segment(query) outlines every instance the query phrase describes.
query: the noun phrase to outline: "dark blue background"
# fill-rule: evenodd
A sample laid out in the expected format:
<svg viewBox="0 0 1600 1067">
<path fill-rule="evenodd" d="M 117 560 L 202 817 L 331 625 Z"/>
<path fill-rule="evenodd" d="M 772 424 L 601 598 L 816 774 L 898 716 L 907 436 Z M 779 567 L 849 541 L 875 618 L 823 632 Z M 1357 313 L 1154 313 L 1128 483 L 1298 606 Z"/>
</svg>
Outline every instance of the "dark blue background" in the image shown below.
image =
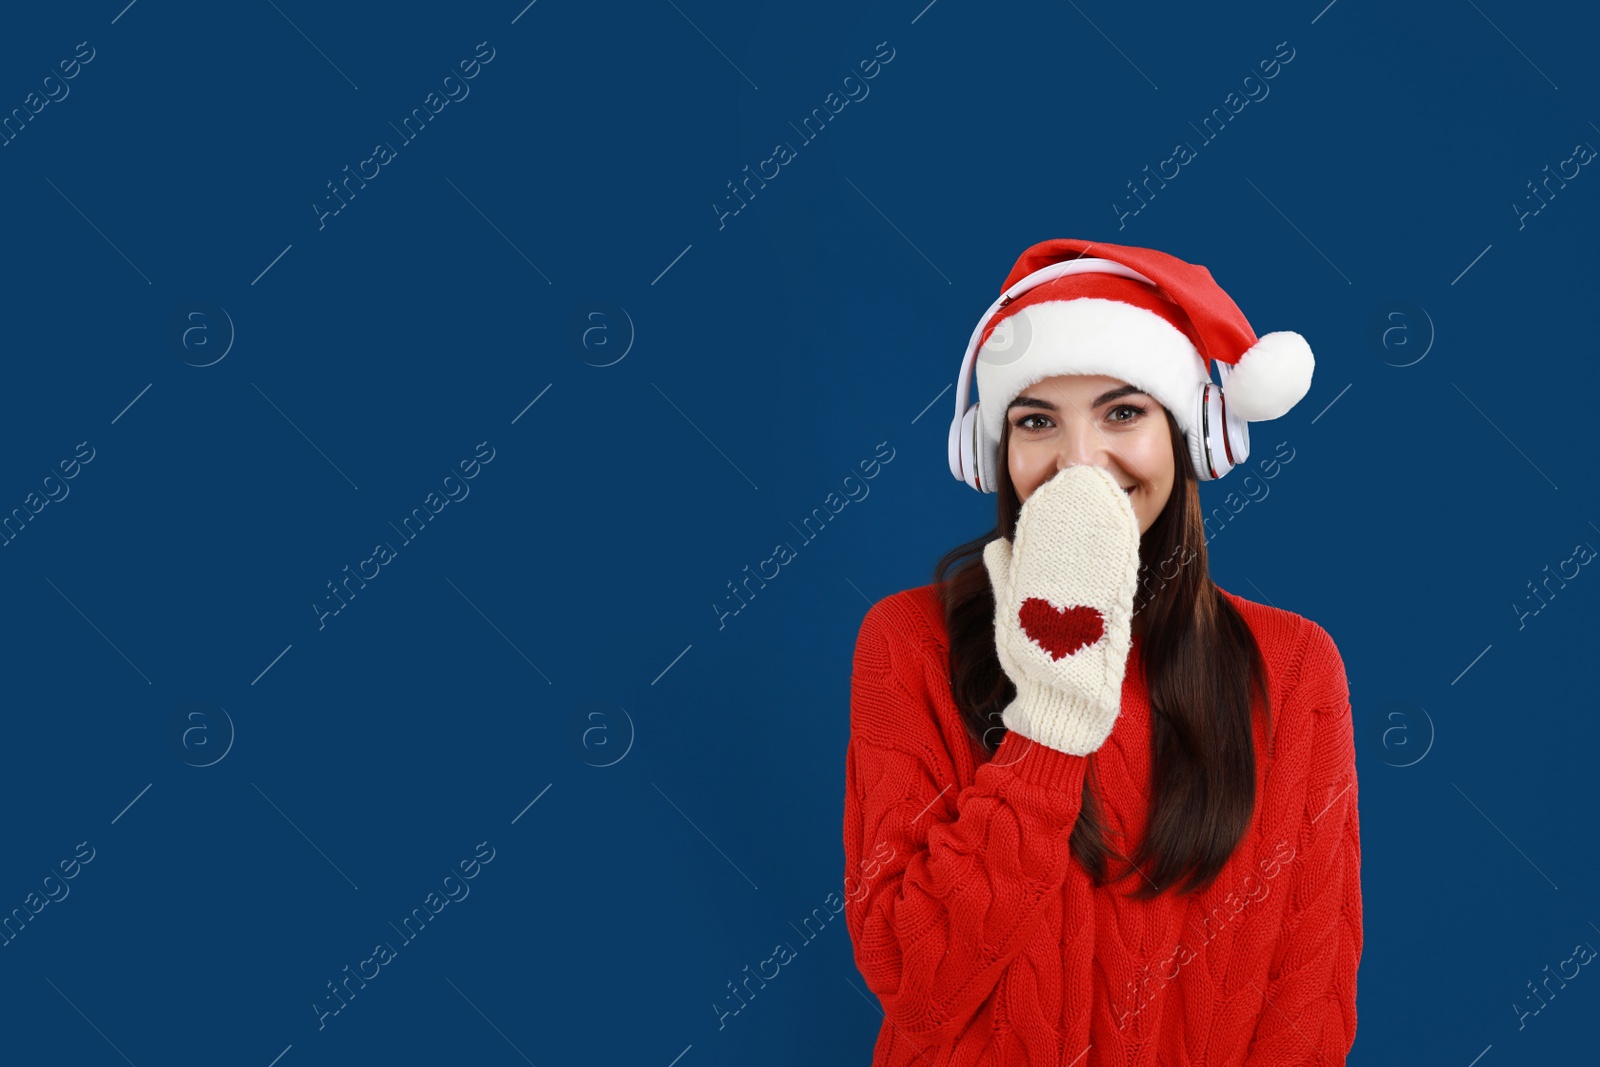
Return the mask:
<svg viewBox="0 0 1600 1067">
<path fill-rule="evenodd" d="M 1581 941 L 1600 944 L 1593 773 L 1597 578 L 1587 566 L 1521 627 L 1514 607 L 1581 542 L 1600 546 L 1592 425 L 1594 249 L 1600 190 L 1587 168 L 1518 226 L 1529 182 L 1599 137 L 1592 24 L 1503 3 L 1170 6 L 656 2 L 624 5 L 109 2 L 7 9 L 0 44 L 0 113 L 11 113 L 84 40 L 95 56 L 0 152 L 6 204 L 0 509 L 10 515 L 85 441 L 95 457 L 0 550 L 7 645 L 0 914 L 19 908 L 81 841 L 95 856 L 0 952 L 4 1061 L 106 1064 L 417 1062 L 864 1065 L 881 1018 L 853 963 L 842 915 L 805 943 L 794 928 L 842 886 L 840 839 L 851 649 L 869 603 L 927 580 L 939 554 L 993 525 L 995 503 L 952 480 L 944 451 L 962 345 L 1023 247 L 1053 236 L 1152 246 L 1208 266 L 1261 331 L 1301 331 L 1319 360 L 1307 399 L 1253 436 L 1257 457 L 1287 441 L 1295 456 L 1211 541 L 1213 575 L 1224 588 L 1316 619 L 1343 651 L 1359 723 L 1366 936 L 1353 1062 L 1549 1062 L 1592 1048 L 1600 979 L 1582 974 L 1519 1030 L 1513 1005 Z M 311 1007 L 482 841 L 495 859 L 323 1029 Z M 485 440 L 494 460 L 323 629 L 312 606 Z M 484 40 L 494 59 L 321 230 L 312 207 Z M 1193 128 L 1285 40 L 1295 56 L 1210 144 Z M 810 144 L 792 129 L 885 40 L 894 56 Z M 1121 229 L 1112 205 L 1183 139 L 1199 154 Z M 714 1003 L 785 940 L 799 955 L 720 1030 Z M 788 540 L 798 557 L 719 629 L 728 584 Z M 720 229 L 715 205 L 782 140 L 798 154 Z M 869 487 L 807 544 L 793 530 L 815 507 Z M 1244 495 L 1239 472 L 1201 490 L 1208 509 Z M 893 456 L 868 483 L 843 481 L 884 442 Z"/>
</svg>

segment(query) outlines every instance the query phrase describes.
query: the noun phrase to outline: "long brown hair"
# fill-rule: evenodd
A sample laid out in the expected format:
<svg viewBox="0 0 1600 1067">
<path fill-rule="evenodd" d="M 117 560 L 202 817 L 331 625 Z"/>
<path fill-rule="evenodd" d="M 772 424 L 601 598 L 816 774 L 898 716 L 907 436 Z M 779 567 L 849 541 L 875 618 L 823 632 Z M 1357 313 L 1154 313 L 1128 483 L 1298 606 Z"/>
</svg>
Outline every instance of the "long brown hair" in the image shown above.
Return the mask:
<svg viewBox="0 0 1600 1067">
<path fill-rule="evenodd" d="M 1128 864 L 1117 880 L 1139 870 L 1144 876 L 1130 896 L 1141 901 L 1155 896 L 1188 875 L 1178 893 L 1198 892 L 1213 883 L 1249 825 L 1255 802 L 1256 759 L 1252 719 L 1252 695 L 1258 694 L 1267 731 L 1271 726 L 1266 667 L 1247 623 L 1210 579 L 1197 481 L 1183 432 L 1164 408 L 1173 443 L 1175 475 L 1169 502 L 1140 541 L 1140 576 L 1134 611 L 1143 618 L 1142 655 L 1151 713 L 1151 796 L 1145 837 L 1130 858 L 1108 845 L 1095 796 L 1093 759 L 1084 781 L 1081 812 L 1069 839 L 1073 854 L 1098 886 L 1108 881 L 1108 855 L 1116 855 Z M 993 589 L 981 555 L 984 546 L 997 537 L 1013 538 L 1021 506 L 1007 466 L 1010 422 L 1004 419 L 997 469 L 998 522 L 995 530 L 950 550 L 934 567 L 947 623 L 951 691 L 970 735 L 991 757 L 1006 733 L 999 714 L 1015 696 L 1015 687 L 1000 666 L 995 649 Z"/>
</svg>

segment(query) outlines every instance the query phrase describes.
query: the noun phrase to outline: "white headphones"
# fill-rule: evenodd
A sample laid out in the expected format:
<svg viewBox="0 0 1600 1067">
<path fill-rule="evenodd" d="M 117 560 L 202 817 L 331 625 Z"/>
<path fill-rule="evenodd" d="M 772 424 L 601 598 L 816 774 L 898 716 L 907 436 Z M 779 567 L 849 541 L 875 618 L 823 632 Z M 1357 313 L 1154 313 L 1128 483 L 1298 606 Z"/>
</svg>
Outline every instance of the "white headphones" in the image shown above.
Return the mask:
<svg viewBox="0 0 1600 1067">
<path fill-rule="evenodd" d="M 1082 257 L 1055 263 L 1027 275 L 1005 291 L 980 318 L 967 345 L 957 386 L 954 417 L 949 431 L 948 452 L 952 476 L 983 493 L 998 491 L 999 441 L 989 438 L 979 414 L 980 403 L 968 403 L 975 372 L 976 356 L 984 327 L 995 313 L 1032 288 L 1065 275 L 1087 272 L 1115 274 L 1161 288 L 1141 273 L 1113 260 Z M 1248 422 L 1227 411 L 1223 389 L 1233 366 L 1217 359 L 1218 383 L 1205 382 L 1194 393 L 1192 429 L 1187 435 L 1190 456 L 1200 481 L 1219 479 L 1247 459 L 1249 451 Z"/>
</svg>

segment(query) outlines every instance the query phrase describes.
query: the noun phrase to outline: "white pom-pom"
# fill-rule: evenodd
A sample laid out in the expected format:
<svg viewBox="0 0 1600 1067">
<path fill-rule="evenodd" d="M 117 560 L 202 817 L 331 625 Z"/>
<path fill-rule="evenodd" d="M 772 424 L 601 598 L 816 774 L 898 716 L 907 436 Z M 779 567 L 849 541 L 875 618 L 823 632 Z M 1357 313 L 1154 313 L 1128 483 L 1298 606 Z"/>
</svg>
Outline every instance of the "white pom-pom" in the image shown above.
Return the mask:
<svg viewBox="0 0 1600 1067">
<path fill-rule="evenodd" d="M 1273 420 L 1285 414 L 1306 395 L 1311 383 L 1315 361 L 1309 345 L 1301 335 L 1292 331 L 1276 331 L 1264 335 L 1242 355 L 1227 378 L 1224 389 L 1228 412 L 1251 422 Z"/>
</svg>

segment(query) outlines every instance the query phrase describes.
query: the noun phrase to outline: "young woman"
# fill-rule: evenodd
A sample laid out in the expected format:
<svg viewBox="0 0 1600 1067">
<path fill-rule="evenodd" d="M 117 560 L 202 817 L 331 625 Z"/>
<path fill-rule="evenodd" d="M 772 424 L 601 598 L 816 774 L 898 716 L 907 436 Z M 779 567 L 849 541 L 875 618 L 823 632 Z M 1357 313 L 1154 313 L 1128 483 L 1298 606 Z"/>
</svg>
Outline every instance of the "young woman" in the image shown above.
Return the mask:
<svg viewBox="0 0 1600 1067">
<path fill-rule="evenodd" d="M 1236 597 L 1210 580 L 1198 482 L 1221 477 L 1249 455 L 1245 422 L 1279 417 L 1310 387 L 1311 351 L 1296 333 L 1255 334 L 1205 269 L 1147 249 L 1057 239 L 1025 251 L 968 345 L 950 442 L 955 476 L 999 498 L 996 530 L 952 550 L 936 566 L 934 583 L 887 596 L 868 611 L 855 646 L 845 801 L 846 913 L 856 964 L 884 1011 L 873 1065 L 1342 1065 L 1354 1040 L 1356 972 L 1362 944 L 1359 828 L 1351 709 L 1343 660 L 1325 629 L 1295 613 Z M 973 361 L 983 403 L 963 411 Z M 1216 360 L 1227 395 L 1209 377 Z"/>
</svg>

